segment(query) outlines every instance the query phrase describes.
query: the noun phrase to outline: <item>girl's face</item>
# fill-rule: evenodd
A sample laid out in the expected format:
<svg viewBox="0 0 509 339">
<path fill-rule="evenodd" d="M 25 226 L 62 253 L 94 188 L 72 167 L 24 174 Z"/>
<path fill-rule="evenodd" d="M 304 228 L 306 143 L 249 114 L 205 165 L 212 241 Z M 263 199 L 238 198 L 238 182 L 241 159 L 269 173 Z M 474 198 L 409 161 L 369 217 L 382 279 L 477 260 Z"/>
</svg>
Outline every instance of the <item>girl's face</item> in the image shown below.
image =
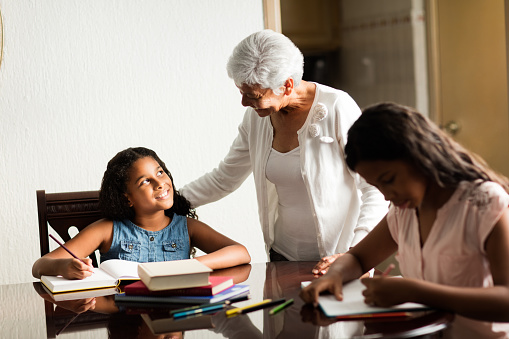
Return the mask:
<svg viewBox="0 0 509 339">
<path fill-rule="evenodd" d="M 368 183 L 378 188 L 385 197 L 386 200 L 390 200 L 395 206 L 402 208 L 419 208 L 425 197 L 428 185 L 427 179 L 418 170 L 415 166 L 403 160 L 398 160 L 386 161 L 378 160 L 376 161 L 360 161 L 357 165 L 355 169 Z"/>
<path fill-rule="evenodd" d="M 168 209 L 173 206 L 173 188 L 171 179 L 164 171 L 157 161 L 150 157 L 144 157 L 135 161 L 131 167 L 127 184 L 127 191 L 126 195 L 129 201 L 130 206 L 134 208 L 136 214 L 146 214 Z"/>
<path fill-rule="evenodd" d="M 265 117 L 270 115 L 275 112 L 279 111 L 284 107 L 283 102 L 284 92 L 278 95 L 274 94 L 274 92 L 270 89 L 262 89 L 259 85 L 251 86 L 245 84 L 238 88 L 242 96 L 241 102 L 243 106 L 247 107 L 251 107 L 257 112 L 260 117 Z"/>
</svg>

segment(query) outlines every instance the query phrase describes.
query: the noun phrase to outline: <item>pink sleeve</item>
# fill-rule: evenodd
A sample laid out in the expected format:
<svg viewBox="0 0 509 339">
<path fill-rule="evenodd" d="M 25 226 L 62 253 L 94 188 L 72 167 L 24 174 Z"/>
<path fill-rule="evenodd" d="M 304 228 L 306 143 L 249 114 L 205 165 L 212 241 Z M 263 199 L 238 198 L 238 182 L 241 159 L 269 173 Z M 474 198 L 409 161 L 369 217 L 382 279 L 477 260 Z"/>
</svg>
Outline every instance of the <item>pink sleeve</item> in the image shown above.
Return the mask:
<svg viewBox="0 0 509 339">
<path fill-rule="evenodd" d="M 391 203 L 389 207 L 389 210 L 387 214 L 387 221 L 389 230 L 393 239 L 397 244 L 398 242 L 398 236 L 399 226 L 397 218 L 397 208 Z"/>
<path fill-rule="evenodd" d="M 480 243 L 479 245 L 482 252 L 485 253 L 485 243 L 488 237 L 506 209 L 509 205 L 509 196 L 501 186 L 492 182 L 487 182 L 482 185 L 483 190 L 487 192 L 489 199 L 489 203 L 486 209 L 479 213 L 478 220 L 478 234 Z"/>
</svg>

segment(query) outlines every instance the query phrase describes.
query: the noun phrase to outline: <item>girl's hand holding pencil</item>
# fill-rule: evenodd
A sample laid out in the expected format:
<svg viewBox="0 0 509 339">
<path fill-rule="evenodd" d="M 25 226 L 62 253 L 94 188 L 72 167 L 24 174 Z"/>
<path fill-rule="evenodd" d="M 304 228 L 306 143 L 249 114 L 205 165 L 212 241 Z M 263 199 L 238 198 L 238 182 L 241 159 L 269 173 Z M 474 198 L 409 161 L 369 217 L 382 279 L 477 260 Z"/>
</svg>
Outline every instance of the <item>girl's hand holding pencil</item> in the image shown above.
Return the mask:
<svg viewBox="0 0 509 339">
<path fill-rule="evenodd" d="M 73 258 L 71 259 L 56 259 L 59 260 L 66 260 L 67 264 L 62 276 L 67 279 L 83 279 L 92 275 L 93 271 L 92 260 L 88 258 L 85 258 L 81 260 Z"/>
<path fill-rule="evenodd" d="M 383 274 L 370 278 L 361 279 L 361 282 L 367 287 L 363 292 L 366 304 L 374 306 L 388 307 L 403 303 L 411 300 L 409 294 L 412 283 L 410 279 L 398 278 L 388 278 L 390 271 L 395 267 L 392 263 L 384 272 Z"/>
<path fill-rule="evenodd" d="M 65 265 L 65 269 L 61 276 L 67 279 L 83 279 L 93 274 L 93 270 L 92 261 L 90 258 L 86 258 L 82 259 L 77 256 L 71 251 L 61 242 L 52 235 L 49 233 L 49 237 L 59 244 L 61 248 L 68 252 L 74 259 L 56 259 L 62 261 L 67 261 L 63 264 Z"/>
</svg>

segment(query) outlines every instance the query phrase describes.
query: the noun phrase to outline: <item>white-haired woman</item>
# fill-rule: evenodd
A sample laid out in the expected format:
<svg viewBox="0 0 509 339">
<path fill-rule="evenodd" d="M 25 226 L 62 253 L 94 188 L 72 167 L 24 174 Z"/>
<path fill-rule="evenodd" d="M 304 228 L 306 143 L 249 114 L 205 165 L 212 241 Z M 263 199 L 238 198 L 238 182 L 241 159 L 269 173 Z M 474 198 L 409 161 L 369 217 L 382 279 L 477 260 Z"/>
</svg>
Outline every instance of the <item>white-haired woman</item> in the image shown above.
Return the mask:
<svg viewBox="0 0 509 339">
<path fill-rule="evenodd" d="M 303 72 L 303 56 L 299 49 L 284 35 L 268 30 L 263 30 L 247 37 L 236 46 L 227 64 L 228 75 L 233 79 L 242 96 L 241 104 L 247 108 L 237 136 L 224 160 L 215 169 L 183 187 L 180 191 L 195 207 L 218 200 L 237 189 L 252 171 L 255 180 L 260 220 L 267 252 L 271 260 L 317 261 L 323 258 L 315 268 L 314 272 L 320 274 L 337 255 L 345 252 L 363 238 L 387 212 L 387 204 L 377 189 L 367 184 L 357 175 L 349 171 L 346 165 L 343 151 L 349 128 L 361 113 L 359 107 L 347 93 L 323 85 L 302 80 Z"/>
</svg>

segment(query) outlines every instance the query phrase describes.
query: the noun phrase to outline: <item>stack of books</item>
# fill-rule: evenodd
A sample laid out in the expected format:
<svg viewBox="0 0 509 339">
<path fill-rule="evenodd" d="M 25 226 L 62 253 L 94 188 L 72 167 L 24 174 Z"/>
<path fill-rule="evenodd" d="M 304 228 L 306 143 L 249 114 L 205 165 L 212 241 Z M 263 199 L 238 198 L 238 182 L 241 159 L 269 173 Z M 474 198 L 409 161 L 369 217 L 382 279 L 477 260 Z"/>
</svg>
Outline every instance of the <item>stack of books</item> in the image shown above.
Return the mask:
<svg viewBox="0 0 509 339">
<path fill-rule="evenodd" d="M 121 306 L 137 304 L 139 307 L 174 304 L 210 304 L 237 298 L 249 296 L 249 285 L 233 284 L 233 277 L 215 276 L 210 275 L 211 269 L 194 259 L 161 262 L 143 263 L 138 265 L 138 274 L 141 280 L 124 287 L 124 293 L 115 295 L 115 301 L 117 305 Z"/>
</svg>

